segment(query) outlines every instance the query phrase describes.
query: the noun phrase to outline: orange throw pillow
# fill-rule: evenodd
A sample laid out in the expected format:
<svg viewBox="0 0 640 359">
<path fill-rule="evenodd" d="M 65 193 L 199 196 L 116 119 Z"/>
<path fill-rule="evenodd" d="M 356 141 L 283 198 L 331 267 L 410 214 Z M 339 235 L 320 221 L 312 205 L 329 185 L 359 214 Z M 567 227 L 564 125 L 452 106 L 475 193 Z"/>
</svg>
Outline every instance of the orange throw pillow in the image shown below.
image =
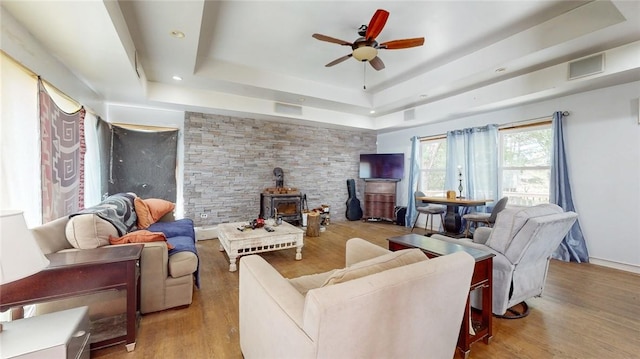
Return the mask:
<svg viewBox="0 0 640 359">
<path fill-rule="evenodd" d="M 113 245 L 117 244 L 134 243 L 142 243 L 158 241 L 167 241 L 165 234 L 161 232 L 151 232 L 147 230 L 139 230 L 128 233 L 123 236 L 117 238 L 109 235 L 109 242 Z M 167 242 L 168 249 L 172 249 L 174 248 L 171 244 Z"/>
<path fill-rule="evenodd" d="M 166 214 L 174 210 L 176 204 L 162 199 L 151 198 L 144 200 L 138 197 L 136 197 L 134 201 L 134 205 L 138 221 L 137 219 L 138 228 L 143 229 L 148 228 L 151 224 L 155 223 Z"/>
</svg>

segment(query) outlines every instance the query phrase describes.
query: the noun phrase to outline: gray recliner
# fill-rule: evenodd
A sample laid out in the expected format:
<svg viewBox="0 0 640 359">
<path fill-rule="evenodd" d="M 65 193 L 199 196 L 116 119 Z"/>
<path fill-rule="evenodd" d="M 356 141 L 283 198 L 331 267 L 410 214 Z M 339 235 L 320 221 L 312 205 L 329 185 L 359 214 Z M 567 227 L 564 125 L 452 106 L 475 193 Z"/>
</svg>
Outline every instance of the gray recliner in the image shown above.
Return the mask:
<svg viewBox="0 0 640 359">
<path fill-rule="evenodd" d="M 577 219 L 576 212 L 564 212 L 562 208 L 554 204 L 543 204 L 531 207 L 508 208 L 499 213 L 493 228 L 483 227 L 477 229 L 472 240 L 461 240 L 439 235 L 433 237 L 454 243 L 490 252 L 496 255 L 493 260 L 493 270 L 492 311 L 496 316 L 504 316 L 511 307 L 522 304 L 523 312 L 504 317 L 522 317 L 528 315 L 528 307 L 524 301 L 530 298 L 542 295 L 546 279 L 550 259 L 552 254 L 559 245 Z M 472 305 L 478 306 L 472 298 Z"/>
</svg>

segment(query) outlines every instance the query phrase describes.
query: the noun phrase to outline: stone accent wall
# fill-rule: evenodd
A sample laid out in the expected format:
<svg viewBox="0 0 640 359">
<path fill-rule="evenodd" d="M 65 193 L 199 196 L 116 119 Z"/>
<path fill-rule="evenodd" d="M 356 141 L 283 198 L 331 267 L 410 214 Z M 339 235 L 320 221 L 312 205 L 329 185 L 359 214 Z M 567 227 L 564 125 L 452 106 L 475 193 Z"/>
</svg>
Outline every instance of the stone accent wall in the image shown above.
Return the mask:
<svg viewBox="0 0 640 359">
<path fill-rule="evenodd" d="M 357 180 L 357 196 L 362 203 L 364 182 L 358 179 L 359 153 L 376 153 L 376 133 L 370 130 L 340 129 L 319 127 L 245 118 L 186 112 L 184 131 L 184 217 L 193 219 L 197 227 L 237 221 L 246 221 L 258 217 L 260 210 L 260 194 L 266 187 L 275 187 L 274 167 L 281 167 L 284 172 L 284 186 L 297 188 L 307 195 L 308 207 L 312 209 L 327 203 L 331 208 L 331 221 L 345 221 L 347 193 L 346 180 L 352 178 Z M 203 213 L 208 215 L 205 219 L 200 218 Z"/>
</svg>

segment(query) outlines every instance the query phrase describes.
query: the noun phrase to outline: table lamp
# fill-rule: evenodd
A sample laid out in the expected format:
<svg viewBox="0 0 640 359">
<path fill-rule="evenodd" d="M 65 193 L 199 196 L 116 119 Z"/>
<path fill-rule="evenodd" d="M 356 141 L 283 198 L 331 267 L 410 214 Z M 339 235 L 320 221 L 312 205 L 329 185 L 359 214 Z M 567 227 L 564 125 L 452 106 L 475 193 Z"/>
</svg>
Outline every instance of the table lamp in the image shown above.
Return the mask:
<svg viewBox="0 0 640 359">
<path fill-rule="evenodd" d="M 10 210 L 0 210 L 0 285 L 6 284 L 29 276 L 37 273 L 49 265 L 49 261 L 42 252 L 31 232 L 27 227 L 22 211 Z M 0 322 L 0 333 L 2 330 L 2 326 Z"/>
</svg>

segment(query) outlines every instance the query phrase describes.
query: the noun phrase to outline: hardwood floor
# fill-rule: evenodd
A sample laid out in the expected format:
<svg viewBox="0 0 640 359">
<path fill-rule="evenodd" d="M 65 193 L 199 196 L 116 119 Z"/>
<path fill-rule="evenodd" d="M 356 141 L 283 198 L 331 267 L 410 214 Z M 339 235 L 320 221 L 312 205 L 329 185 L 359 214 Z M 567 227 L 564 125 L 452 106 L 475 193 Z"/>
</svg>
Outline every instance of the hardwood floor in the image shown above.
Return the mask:
<svg viewBox="0 0 640 359">
<path fill-rule="evenodd" d="M 551 261 L 544 297 L 527 300 L 532 313 L 524 319 L 512 320 L 494 318 L 493 339 L 489 346 L 480 341 L 472 345 L 470 358 L 512 359 L 517 358 L 637 358 L 640 351 L 640 275 L 593 265 Z M 193 304 L 187 308 L 164 311 L 142 316 L 135 352 L 127 353 L 124 344 L 92 352 L 91 358 L 242 358 L 239 344 L 238 321 L 238 272 L 229 273 L 227 256 L 218 250 L 218 239 L 197 242 L 201 263 L 201 288 L 195 291 Z M 261 255 L 287 278 L 344 267 L 345 240 L 354 237 L 363 238 L 386 248 L 388 237 L 409 233 L 408 229 L 388 223 L 356 222 L 333 222 L 319 237 L 305 237 L 302 261 L 294 261 L 294 249 L 266 253 Z M 463 358 L 458 350 L 453 358 Z"/>
</svg>

